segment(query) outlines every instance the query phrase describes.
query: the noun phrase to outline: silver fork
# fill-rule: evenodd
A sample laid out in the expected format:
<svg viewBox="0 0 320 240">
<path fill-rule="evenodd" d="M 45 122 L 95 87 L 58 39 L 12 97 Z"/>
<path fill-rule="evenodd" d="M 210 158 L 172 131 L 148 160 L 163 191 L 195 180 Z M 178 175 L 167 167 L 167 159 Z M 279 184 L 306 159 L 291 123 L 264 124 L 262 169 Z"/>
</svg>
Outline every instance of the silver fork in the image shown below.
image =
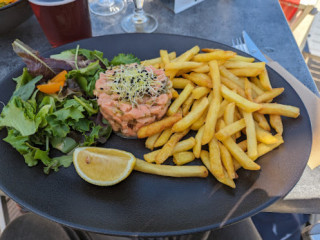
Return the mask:
<svg viewBox="0 0 320 240">
<path fill-rule="evenodd" d="M 243 39 L 242 37 L 239 37 L 232 39 L 232 47 L 233 47 L 246 53 L 249 53 L 249 51 L 246 44 Z"/>
</svg>

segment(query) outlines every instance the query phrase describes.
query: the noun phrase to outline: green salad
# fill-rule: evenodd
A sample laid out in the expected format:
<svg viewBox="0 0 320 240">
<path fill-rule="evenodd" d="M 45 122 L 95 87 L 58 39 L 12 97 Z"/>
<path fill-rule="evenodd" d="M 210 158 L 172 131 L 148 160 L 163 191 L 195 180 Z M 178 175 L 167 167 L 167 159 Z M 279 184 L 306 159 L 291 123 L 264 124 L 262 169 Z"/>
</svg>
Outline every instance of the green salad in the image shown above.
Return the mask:
<svg viewBox="0 0 320 240">
<path fill-rule="evenodd" d="M 48 174 L 51 170 L 58 171 L 61 166 L 68 167 L 72 162 L 72 153 L 75 148 L 81 146 L 89 146 L 106 142 L 112 131 L 111 125 L 101 116 L 94 94 L 95 84 L 101 72 L 107 71 L 108 66 L 140 62 L 133 54 L 119 54 L 110 61 L 103 57 L 103 53 L 97 50 L 93 51 L 79 48 L 67 50 L 47 58 L 42 57 L 35 51 L 18 40 L 13 43 L 13 50 L 22 58 L 26 65 L 19 77 L 13 79 L 16 83 L 16 88 L 7 104 L 3 107 L 0 117 L 0 128 L 6 128 L 8 135 L 3 140 L 10 144 L 23 156 L 26 164 L 31 167 L 41 163 L 44 167 L 44 172 Z M 50 87 L 54 77 L 62 71 L 66 71 L 65 80 L 57 92 L 48 94 L 42 91 L 40 86 Z M 52 154 L 53 149 L 59 150 L 60 154 Z M 55 158 L 51 155 L 61 155 Z"/>
</svg>

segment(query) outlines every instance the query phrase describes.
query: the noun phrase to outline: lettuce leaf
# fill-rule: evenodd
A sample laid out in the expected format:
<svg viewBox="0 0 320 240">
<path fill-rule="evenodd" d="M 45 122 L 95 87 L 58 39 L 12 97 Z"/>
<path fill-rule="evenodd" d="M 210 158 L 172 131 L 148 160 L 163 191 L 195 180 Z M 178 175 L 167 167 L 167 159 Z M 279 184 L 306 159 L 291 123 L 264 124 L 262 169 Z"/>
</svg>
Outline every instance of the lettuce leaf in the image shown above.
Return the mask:
<svg viewBox="0 0 320 240">
<path fill-rule="evenodd" d="M 33 108 L 30 104 L 30 103 L 24 101 L 19 97 L 13 97 L 9 102 L 4 108 L 1 114 L 0 119 L 0 127 L 8 127 L 13 128 L 20 132 L 22 136 L 28 136 L 33 134 L 37 131 L 38 127 L 37 123 L 35 119 L 35 113 Z"/>
<path fill-rule="evenodd" d="M 68 71 L 73 69 L 71 65 L 67 62 L 65 61 L 41 57 L 38 52 L 28 46 L 19 40 L 15 40 L 12 45 L 15 52 L 18 56 L 20 56 L 27 66 L 28 71 L 30 75 L 35 76 L 42 75 L 46 80 L 50 79 L 63 70 L 67 70 Z"/>
<path fill-rule="evenodd" d="M 71 71 L 67 74 L 67 78 L 73 79 L 77 79 L 76 80 L 81 89 L 87 96 L 92 97 L 94 96 L 93 91 L 95 87 L 96 80 L 98 79 L 100 72 L 104 71 L 101 67 L 99 63 L 99 60 L 88 65 L 87 67 L 76 70 Z"/>
<path fill-rule="evenodd" d="M 41 75 L 34 78 L 25 84 L 24 85 L 20 85 L 20 87 L 15 90 L 12 96 L 13 97 L 19 97 L 23 100 L 25 100 L 25 101 L 29 99 L 33 93 L 35 89 L 36 83 L 37 83 L 42 79 L 42 75 Z"/>
<path fill-rule="evenodd" d="M 120 53 L 111 60 L 110 64 L 116 66 L 116 65 L 120 65 L 124 64 L 123 65 L 132 63 L 136 63 L 140 64 L 140 59 L 139 59 L 135 56 L 132 54 L 126 54 Z"/>
<path fill-rule="evenodd" d="M 29 74 L 29 73 L 27 69 L 28 68 L 23 68 L 23 73 L 19 77 L 15 78 L 12 79 L 16 82 L 17 86 L 16 84 L 16 89 L 20 88 L 20 86 L 22 86 L 26 84 L 34 78 Z"/>
<path fill-rule="evenodd" d="M 9 128 L 7 137 L 3 139 L 5 141 L 13 146 L 19 153 L 23 154 L 27 154 L 29 151 L 29 147 L 26 143 L 29 141 L 29 137 L 27 136 L 22 136 L 17 130 L 13 129 L 10 129 Z"/>
<path fill-rule="evenodd" d="M 99 125 L 95 125 L 89 134 L 85 136 L 85 141 L 80 145 L 83 146 L 90 146 L 96 143 L 97 142 L 103 143 L 110 137 L 112 130 L 111 126 L 110 125 L 107 127 L 103 127 Z"/>
<path fill-rule="evenodd" d="M 108 59 L 103 57 L 103 53 L 100 51 L 95 50 L 93 51 L 86 49 L 79 48 L 77 52 L 77 49 L 72 49 L 64 51 L 59 54 L 51 55 L 50 58 L 58 60 L 62 60 L 66 61 L 74 66 L 73 68 L 75 69 L 76 55 L 76 51 L 77 53 L 78 54 L 77 61 L 77 65 L 79 68 L 83 68 L 87 66 L 90 62 L 98 60 L 104 67 L 108 67 L 109 63 Z"/>
</svg>

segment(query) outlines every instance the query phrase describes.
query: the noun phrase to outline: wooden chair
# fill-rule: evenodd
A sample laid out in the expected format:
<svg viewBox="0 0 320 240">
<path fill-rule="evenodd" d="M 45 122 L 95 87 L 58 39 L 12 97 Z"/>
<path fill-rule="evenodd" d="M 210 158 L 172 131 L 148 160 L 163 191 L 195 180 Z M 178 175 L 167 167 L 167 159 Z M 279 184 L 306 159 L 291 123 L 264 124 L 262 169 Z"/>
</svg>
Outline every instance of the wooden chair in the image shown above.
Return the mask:
<svg viewBox="0 0 320 240">
<path fill-rule="evenodd" d="M 281 6 L 290 26 L 290 27 L 293 32 L 301 22 L 306 16 L 312 12 L 316 5 L 318 0 L 279 0 Z"/>
<path fill-rule="evenodd" d="M 0 236 L 1 234 L 8 223 L 9 221 L 9 217 L 7 203 L 5 194 L 0 190 Z"/>
</svg>

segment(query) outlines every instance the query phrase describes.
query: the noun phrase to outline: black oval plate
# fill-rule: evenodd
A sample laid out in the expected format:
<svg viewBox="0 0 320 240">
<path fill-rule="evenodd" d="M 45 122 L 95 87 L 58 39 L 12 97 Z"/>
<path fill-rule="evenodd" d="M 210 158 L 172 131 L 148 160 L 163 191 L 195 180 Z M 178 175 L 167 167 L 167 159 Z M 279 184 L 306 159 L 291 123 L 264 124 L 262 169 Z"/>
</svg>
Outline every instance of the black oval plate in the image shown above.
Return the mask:
<svg viewBox="0 0 320 240">
<path fill-rule="evenodd" d="M 132 236 L 166 236 L 193 233 L 217 228 L 225 224 L 233 223 L 257 213 L 288 193 L 298 181 L 308 160 L 311 147 L 311 129 L 308 114 L 302 102 L 292 87 L 276 72 L 268 67 L 269 74 L 273 87 L 285 87 L 285 92 L 275 100 L 280 103 L 295 105 L 301 109 L 301 116 L 296 119 L 283 118 L 285 143 L 275 150 L 260 158 L 258 162 L 261 166 L 261 171 L 250 171 L 240 170 L 235 190 L 220 184 L 211 176 L 205 179 L 191 178 L 175 178 L 163 177 L 134 172 L 124 181 L 117 185 L 110 187 L 98 187 L 85 182 L 76 173 L 73 166 L 48 175 L 44 174 L 41 166 L 30 168 L 25 164 L 23 158 L 10 146 L 5 141 L 0 141 L 0 188 L 11 198 L 31 211 L 62 224 L 89 231 L 113 235 Z M 160 48 L 180 54 L 197 44 L 203 48 L 217 48 L 239 52 L 243 55 L 248 55 L 228 46 L 212 41 L 182 36 L 159 34 L 119 34 L 87 39 L 51 50 L 43 55 L 47 56 L 75 47 L 79 43 L 81 48 L 96 49 L 104 52 L 105 56 L 110 59 L 119 53 L 132 53 L 141 59 L 146 59 L 158 57 Z M 144 146 L 144 140 L 123 139 L 113 134 L 105 146 L 130 151 L 140 158 L 148 151 Z M 6 103 L 13 92 L 15 85 L 11 78 L 20 75 L 22 71 L 22 65 L 4 81 L 0 83 L 1 100 Z M 6 131 L 2 130 L 0 134 L 2 140 L 6 135 Z"/>
</svg>

